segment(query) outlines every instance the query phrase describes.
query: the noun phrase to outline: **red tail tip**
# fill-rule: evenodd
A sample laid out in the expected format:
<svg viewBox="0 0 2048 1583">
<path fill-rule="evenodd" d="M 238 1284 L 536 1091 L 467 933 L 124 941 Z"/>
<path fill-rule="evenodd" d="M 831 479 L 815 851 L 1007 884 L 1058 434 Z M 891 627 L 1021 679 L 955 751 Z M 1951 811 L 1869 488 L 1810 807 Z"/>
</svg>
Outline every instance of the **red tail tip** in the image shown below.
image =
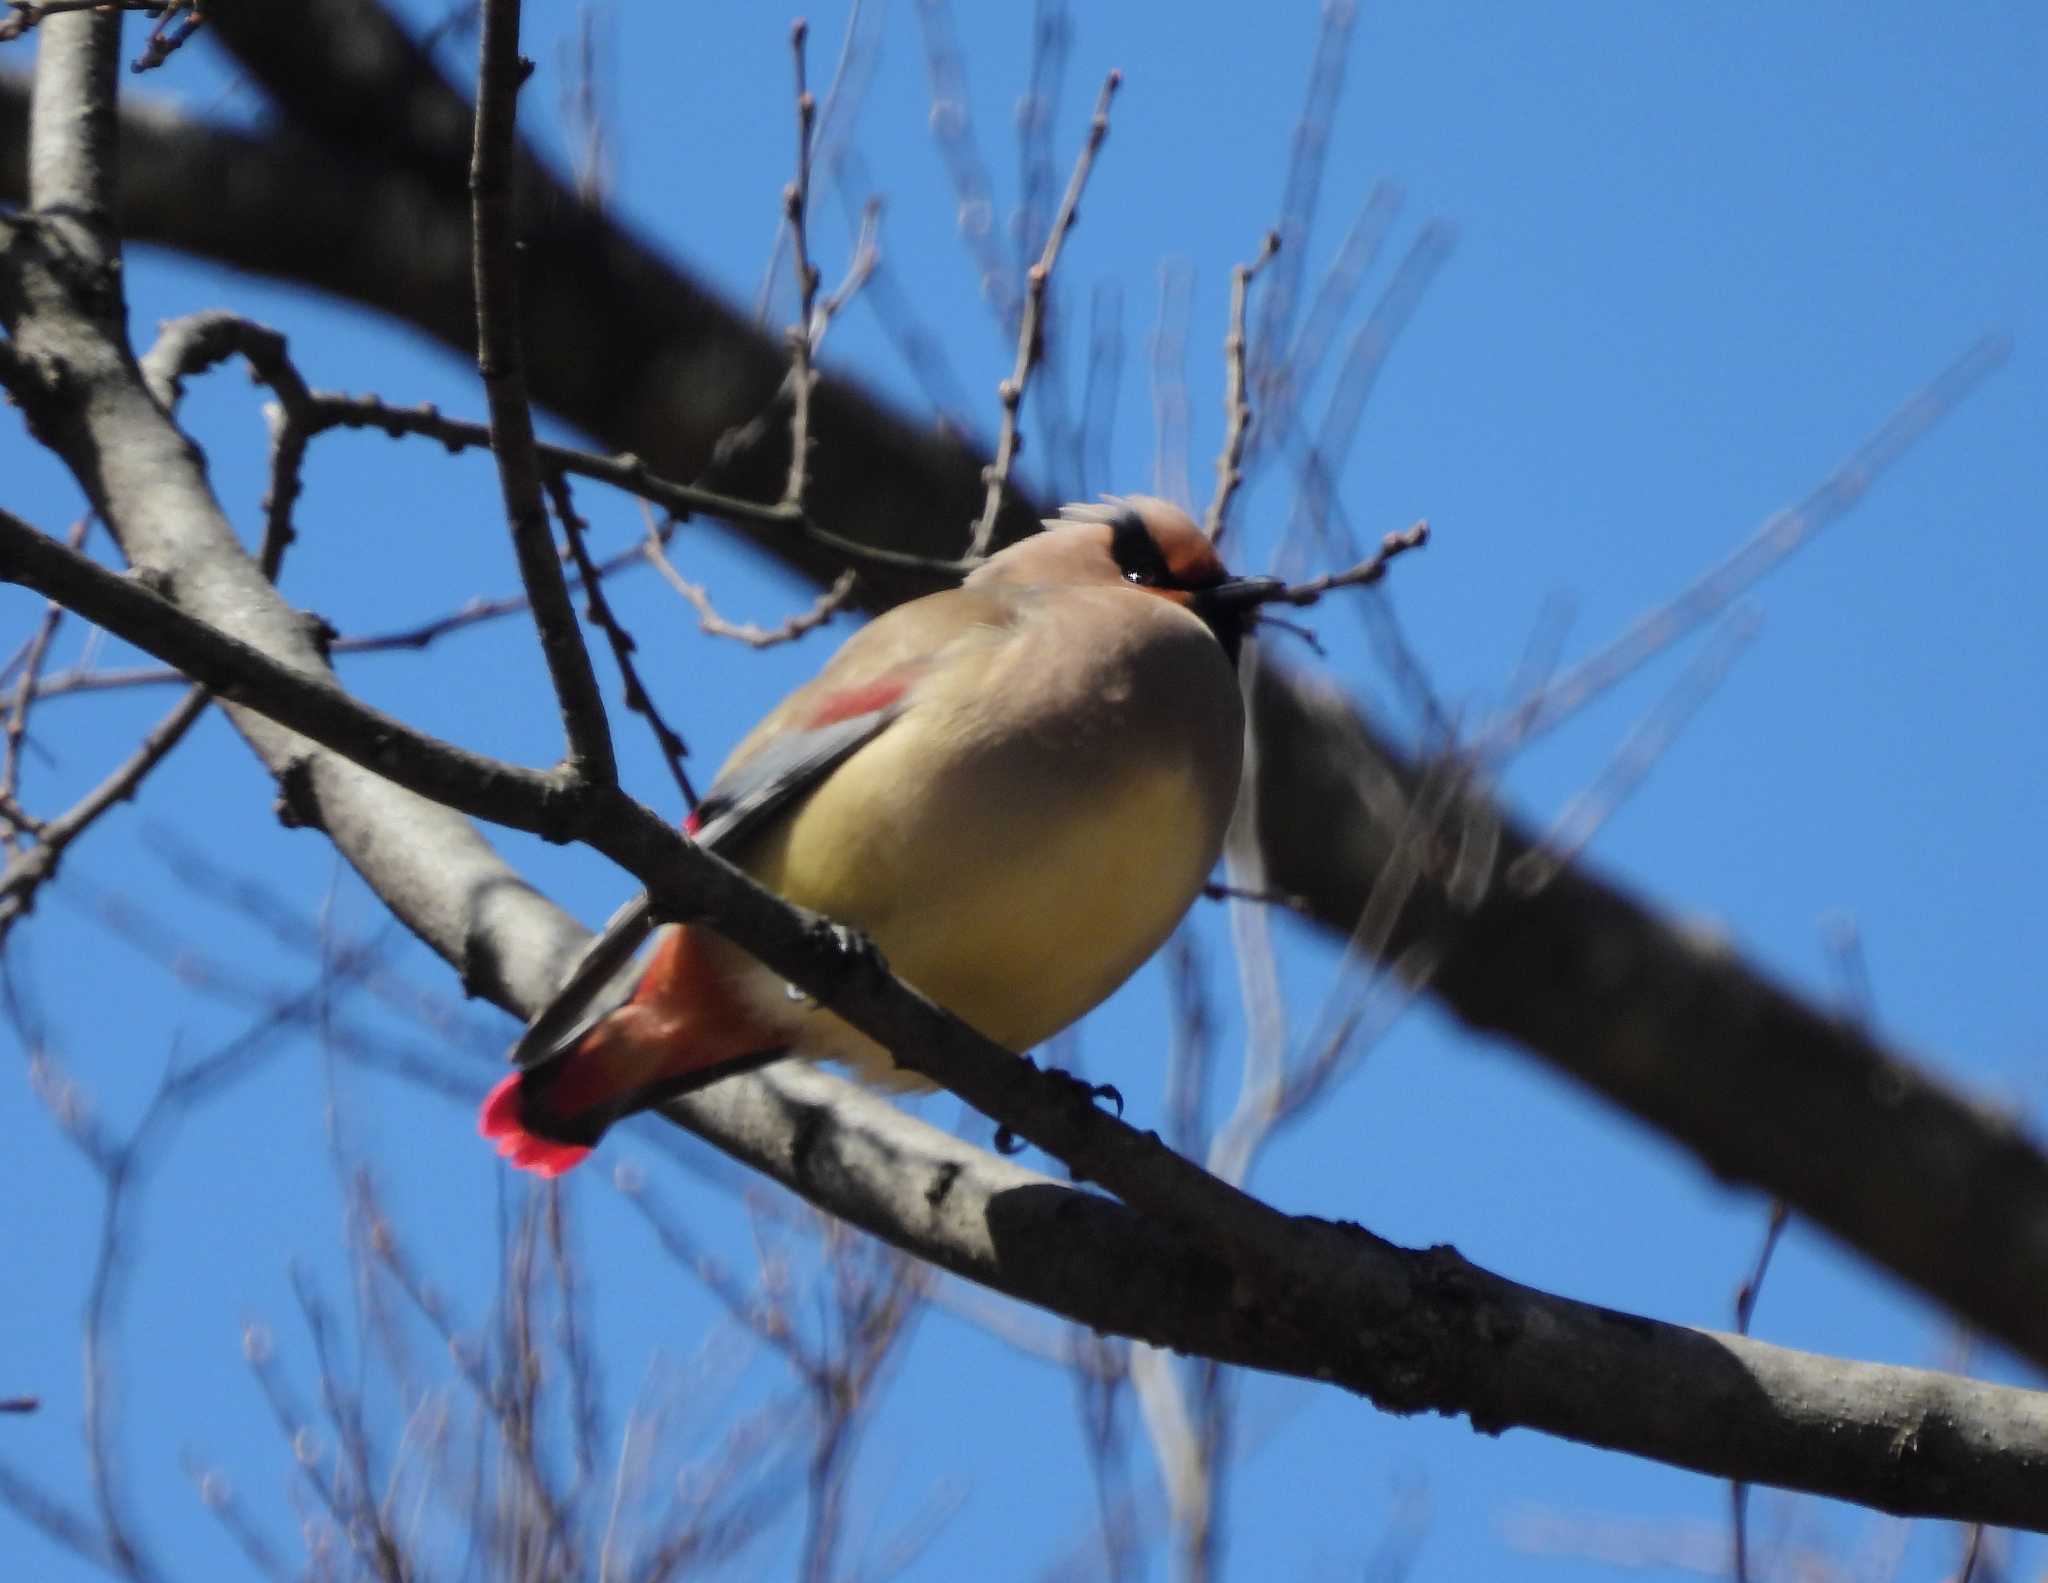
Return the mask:
<svg viewBox="0 0 2048 1583">
<path fill-rule="evenodd" d="M 516 1166 L 546 1178 L 555 1178 L 577 1165 L 591 1152 L 588 1147 L 563 1143 L 539 1137 L 526 1129 L 520 1115 L 519 1088 L 523 1074 L 515 1072 L 496 1085 L 486 1098 L 479 1113 L 478 1128 L 481 1135 L 495 1144 L 498 1153 Z"/>
</svg>

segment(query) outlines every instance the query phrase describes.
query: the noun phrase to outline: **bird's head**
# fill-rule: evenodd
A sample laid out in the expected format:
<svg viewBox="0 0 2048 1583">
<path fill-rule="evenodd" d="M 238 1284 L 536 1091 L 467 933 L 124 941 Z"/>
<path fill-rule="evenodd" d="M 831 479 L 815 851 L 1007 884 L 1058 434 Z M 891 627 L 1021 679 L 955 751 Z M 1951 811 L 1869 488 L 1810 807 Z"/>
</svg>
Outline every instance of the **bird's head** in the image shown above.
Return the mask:
<svg viewBox="0 0 2048 1583">
<path fill-rule="evenodd" d="M 979 567 L 968 579 L 969 586 L 1002 582 L 1076 585 L 1119 583 L 1182 605 L 1207 623 L 1233 661 L 1257 607 L 1281 585 L 1270 578 L 1231 578 L 1207 537 L 1182 509 L 1155 496 L 1106 496 L 1101 503 L 1065 505 L 1058 521 L 1048 522 L 1046 531 L 1011 546 Z"/>
</svg>

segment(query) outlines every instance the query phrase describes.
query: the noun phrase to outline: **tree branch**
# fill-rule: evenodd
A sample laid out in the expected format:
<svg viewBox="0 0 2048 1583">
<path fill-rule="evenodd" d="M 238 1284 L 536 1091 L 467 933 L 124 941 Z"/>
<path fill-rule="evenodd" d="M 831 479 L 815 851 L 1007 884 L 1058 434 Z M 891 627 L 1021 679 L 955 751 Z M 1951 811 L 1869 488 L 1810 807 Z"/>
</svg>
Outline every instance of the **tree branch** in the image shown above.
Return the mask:
<svg viewBox="0 0 2048 1583">
<path fill-rule="evenodd" d="M 0 947 L 14 924 L 33 908 L 36 891 L 55 875 L 65 850 L 108 810 L 132 797 L 143 779 L 177 745 L 211 700 L 204 687 L 195 687 L 143 740 L 134 753 L 73 807 L 35 829 L 33 843 L 0 869 Z"/>
<path fill-rule="evenodd" d="M 604 784 L 615 782 L 617 772 L 609 726 L 593 668 L 568 593 L 543 497 L 525 376 L 517 276 L 515 272 L 514 157 L 518 93 L 532 66 L 519 55 L 520 0 L 484 0 L 470 186 L 472 198 L 478 363 L 489 407 L 492 445 L 516 555 L 564 725 L 567 747 L 565 766 L 574 777 Z"/>
<path fill-rule="evenodd" d="M 965 558 L 976 561 L 991 553 L 1004 494 L 1010 487 L 1013 465 L 1022 443 L 1018 417 L 1031 375 L 1044 357 L 1044 324 L 1053 275 L 1067 235 L 1077 220 L 1079 202 L 1096 157 L 1108 134 L 1110 105 L 1121 83 L 1121 72 L 1112 69 L 1102 85 L 1090 123 L 1089 132 L 1074 166 L 1065 194 L 1049 229 L 1040 257 L 1027 272 L 1014 366 L 998 389 L 1002 415 L 995 455 L 984 473 L 986 497 Z"/>
</svg>

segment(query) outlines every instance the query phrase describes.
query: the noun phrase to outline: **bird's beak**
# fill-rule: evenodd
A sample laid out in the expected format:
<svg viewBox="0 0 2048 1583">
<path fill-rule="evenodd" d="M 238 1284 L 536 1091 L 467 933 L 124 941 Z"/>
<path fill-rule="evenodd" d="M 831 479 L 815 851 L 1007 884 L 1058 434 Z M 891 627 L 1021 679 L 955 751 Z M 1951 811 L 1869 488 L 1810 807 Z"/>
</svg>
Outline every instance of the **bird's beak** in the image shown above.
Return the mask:
<svg viewBox="0 0 2048 1583">
<path fill-rule="evenodd" d="M 1222 582 L 1196 591 L 1193 596 L 1194 609 L 1207 620 L 1213 616 L 1234 615 L 1241 620 L 1245 613 L 1274 598 L 1286 586 L 1280 579 L 1261 576 L 1228 579 Z"/>
<path fill-rule="evenodd" d="M 1189 599 L 1190 608 L 1214 631 L 1228 654 L 1235 660 L 1243 637 L 1259 606 L 1273 599 L 1285 586 L 1281 580 L 1269 577 L 1231 578 L 1193 592 Z"/>
</svg>

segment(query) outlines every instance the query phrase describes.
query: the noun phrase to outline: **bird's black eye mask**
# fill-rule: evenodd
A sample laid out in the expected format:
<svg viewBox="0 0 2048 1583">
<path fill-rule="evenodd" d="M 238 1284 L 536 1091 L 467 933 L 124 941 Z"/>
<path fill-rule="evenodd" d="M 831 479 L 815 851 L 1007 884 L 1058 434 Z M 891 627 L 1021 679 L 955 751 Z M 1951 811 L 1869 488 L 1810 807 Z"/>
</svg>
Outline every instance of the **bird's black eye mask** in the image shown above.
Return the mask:
<svg viewBox="0 0 2048 1583">
<path fill-rule="evenodd" d="M 1182 586 L 1175 578 L 1156 541 L 1136 512 L 1127 510 L 1118 513 L 1112 521 L 1112 557 L 1127 582 L 1147 588 L 1169 588 Z"/>
</svg>

